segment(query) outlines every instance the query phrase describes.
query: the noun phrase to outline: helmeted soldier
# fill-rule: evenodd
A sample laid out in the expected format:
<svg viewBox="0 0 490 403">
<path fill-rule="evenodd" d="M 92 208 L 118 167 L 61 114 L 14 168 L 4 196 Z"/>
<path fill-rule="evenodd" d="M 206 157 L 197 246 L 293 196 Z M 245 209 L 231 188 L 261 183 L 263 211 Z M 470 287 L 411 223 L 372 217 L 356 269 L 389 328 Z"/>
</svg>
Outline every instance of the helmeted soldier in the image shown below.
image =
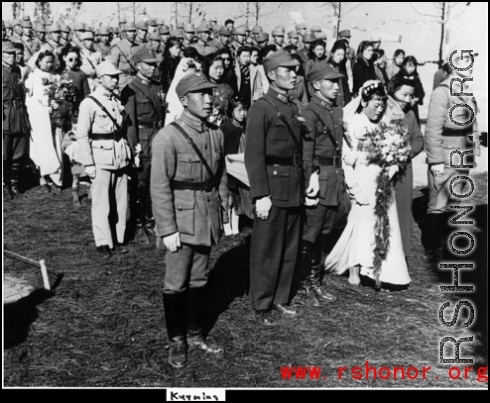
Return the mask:
<svg viewBox="0 0 490 403">
<path fill-rule="evenodd" d="M 253 46 L 258 46 L 257 36 L 261 33 L 264 32 L 262 27 L 257 25 L 253 27 L 250 33 L 250 37 L 252 38 L 253 42 Z"/>
<path fill-rule="evenodd" d="M 285 35 L 285 31 L 284 27 L 280 26 L 275 27 L 271 32 L 273 40 L 271 44 L 274 44 L 277 48 L 278 50 L 282 50 L 284 46 Z"/>
<path fill-rule="evenodd" d="M 342 107 L 336 104 L 336 100 L 339 93 L 339 79 L 344 76 L 339 73 L 329 64 L 318 64 L 307 74 L 307 80 L 315 91 L 310 103 L 306 106 L 302 114 L 310 131 L 303 144 L 303 160 L 305 176 L 305 180 L 309 180 L 315 171 L 319 176 L 319 193 L 306 196 L 316 200 L 310 207 L 306 207 L 306 212 L 301 250 L 301 276 L 297 302 L 303 304 L 312 301 L 314 306 L 318 306 L 318 298 L 328 301 L 332 301 L 336 298 L 323 290 L 321 286 L 322 276 L 322 253 L 326 238 L 331 232 L 343 203 L 346 199 L 345 182 L 342 164 L 343 124 L 342 118 L 343 114 Z"/>
<path fill-rule="evenodd" d="M 60 23 L 61 31 L 61 35 L 60 44 L 63 46 L 65 46 L 69 44 L 70 42 L 70 34 L 71 30 L 69 26 L 66 23 L 62 22 Z"/>
<path fill-rule="evenodd" d="M 83 46 L 80 52 L 82 64 L 80 68 L 86 75 L 89 83 L 90 90 L 93 91 L 95 90 L 95 80 L 97 77 L 96 71 L 96 67 L 102 62 L 102 57 L 101 53 L 96 50 L 94 46 L 94 36 L 92 32 L 86 31 L 81 37 Z"/>
<path fill-rule="evenodd" d="M 219 38 L 218 47 L 220 49 L 224 48 L 228 48 L 230 47 L 231 35 L 231 31 L 224 27 L 221 27 L 218 33 Z"/>
<path fill-rule="evenodd" d="M 210 34 L 210 28 L 206 24 L 202 24 L 196 29 L 198 39 L 196 43 L 190 46 L 195 48 L 199 53 L 200 55 L 204 57 L 208 55 L 217 51 L 218 49 L 212 46 L 210 46 L 208 42 Z"/>
<path fill-rule="evenodd" d="M 140 165 L 132 175 L 132 215 L 136 216 L 136 228 L 135 239 L 137 243 L 148 245 L 151 241 L 150 237 L 153 224 L 149 194 L 149 190 L 151 166 L 151 145 L 154 137 L 163 125 L 163 89 L 161 83 L 152 80 L 160 60 L 148 48 L 142 48 L 134 54 L 132 62 L 138 71 L 136 77 L 122 90 L 121 99 L 128 116 L 128 141 L 134 153 L 139 152 Z"/>
<path fill-rule="evenodd" d="M 96 68 L 98 83 L 97 89 L 80 104 L 77 132 L 77 137 L 80 162 L 84 165 L 85 171 L 92 179 L 91 195 L 92 199 L 92 225 L 97 251 L 103 258 L 111 257 L 111 250 L 127 252 L 123 247 L 126 227 L 128 179 L 127 168 L 131 160 L 131 151 L 126 138 L 126 132 L 124 120 L 124 109 L 120 101 L 114 92 L 117 87 L 120 71 L 116 69 L 112 63 L 106 61 L 99 64 Z M 117 239 L 112 239 L 114 233 Z"/>
<path fill-rule="evenodd" d="M 19 19 L 14 19 L 12 22 L 12 29 L 13 31 L 10 37 L 10 40 L 13 41 L 20 41 L 20 37 L 22 36 L 23 32 L 22 25 L 22 21 Z"/>
<path fill-rule="evenodd" d="M 295 26 L 296 32 L 300 35 L 298 44 L 297 46 L 298 50 L 299 50 L 303 49 L 304 45 L 303 42 L 303 38 L 307 33 L 307 27 L 305 23 L 300 23 Z"/>
<path fill-rule="evenodd" d="M 12 26 L 10 21 L 3 21 L 2 19 L 2 42 L 9 40 L 13 32 Z"/>
<path fill-rule="evenodd" d="M 26 64 L 32 56 L 38 51 L 39 51 L 41 47 L 41 43 L 38 39 L 34 37 L 33 25 L 31 21 L 22 21 L 22 28 L 23 32 L 21 36 L 15 41 L 22 43 L 24 46 L 24 59 Z"/>
<path fill-rule="evenodd" d="M 47 28 L 48 34 L 48 39 L 46 44 L 42 48 L 50 51 L 59 58 L 60 57 L 63 46 L 61 42 L 62 29 L 60 25 L 55 23 Z"/>
<path fill-rule="evenodd" d="M 121 90 L 132 80 L 137 73 L 137 71 L 131 60 L 136 51 L 143 47 L 135 42 L 136 34 L 136 25 L 131 22 L 124 24 L 125 32 L 125 38 L 114 45 L 111 50 L 110 60 L 116 67 L 118 69 L 122 72 L 120 77 L 119 86 Z"/>
<path fill-rule="evenodd" d="M 110 40 L 111 34 L 111 33 L 108 27 L 102 27 L 98 29 L 98 34 L 100 39 L 99 43 L 95 44 L 95 48 L 101 55 L 104 61 L 110 54 L 111 50 Z"/>
<path fill-rule="evenodd" d="M 299 33 L 295 30 L 291 30 L 293 31 L 289 31 L 287 35 L 288 35 L 289 45 L 295 46 L 298 50 L 298 46 L 300 37 Z"/>
<path fill-rule="evenodd" d="M 28 161 L 29 157 L 30 126 L 27 112 L 25 104 L 25 95 L 24 88 L 21 81 L 21 72 L 19 68 L 16 64 L 16 51 L 11 42 L 2 42 L 2 84 L 3 90 L 2 95 L 3 107 L 3 175 L 4 189 L 11 198 L 19 194 L 21 187 L 20 179 L 22 176 L 22 171 Z"/>
<path fill-rule="evenodd" d="M 264 32 L 257 34 L 256 38 L 257 42 L 257 46 L 259 49 L 263 49 L 264 48 L 268 45 L 269 39 L 269 34 L 265 32 Z"/>
<path fill-rule="evenodd" d="M 158 33 L 158 31 L 159 27 L 157 22 L 155 19 L 151 19 L 146 22 L 146 23 L 148 30 L 148 35 L 150 35 L 153 33 Z"/>
<path fill-rule="evenodd" d="M 271 308 L 285 315 L 296 315 L 297 311 L 285 305 L 289 303 L 294 271 L 296 266 L 301 235 L 301 218 L 304 199 L 303 174 L 301 160 L 302 135 L 300 122 L 298 118 L 299 109 L 287 93 L 296 86 L 296 69 L 300 64 L 285 51 L 278 51 L 264 59 L 264 68 L 270 83 L 268 93 L 253 104 L 247 117 L 245 164 L 250 184 L 250 190 L 256 212 L 251 240 L 250 257 L 250 299 L 257 318 L 264 324 L 273 324 L 269 313 Z"/>
<path fill-rule="evenodd" d="M 169 27 L 164 25 L 165 26 L 160 27 L 158 32 L 162 40 L 161 47 L 162 56 L 164 54 L 167 46 L 167 44 L 171 36 L 170 33 L 170 29 Z"/>
<path fill-rule="evenodd" d="M 194 25 L 189 23 L 190 24 L 184 24 L 183 30 L 184 32 L 184 36 L 183 45 L 184 47 L 188 47 L 194 44 L 196 42 L 194 41 L 195 35 L 195 27 Z"/>
<path fill-rule="evenodd" d="M 86 32 L 87 28 L 85 24 L 81 22 L 76 22 L 73 26 L 72 45 L 80 48 L 81 49 L 83 48 L 82 35 Z"/>
<path fill-rule="evenodd" d="M 146 22 L 144 21 L 138 21 L 136 24 L 136 34 L 135 43 L 141 46 L 141 47 L 146 46 L 147 46 L 148 42 L 147 38 L 148 34 L 148 27 Z"/>
<path fill-rule="evenodd" d="M 297 52 L 299 53 L 298 54 L 301 58 L 304 63 L 306 63 L 309 59 L 309 53 L 311 46 L 311 45 L 315 40 L 314 36 L 310 34 L 308 34 L 303 37 L 303 48 Z"/>
<path fill-rule="evenodd" d="M 158 57 L 159 57 L 161 62 L 163 56 L 162 45 L 162 41 L 161 36 L 157 33 L 153 33 L 148 35 L 148 46 L 147 48 L 152 52 Z"/>
<path fill-rule="evenodd" d="M 39 46 L 41 47 L 47 44 L 47 29 L 45 24 L 41 22 L 35 25 L 34 26 L 34 31 L 36 38 L 39 42 Z"/>
<path fill-rule="evenodd" d="M 246 25 L 242 25 L 237 27 L 233 29 L 234 40 L 231 44 L 230 47 L 233 57 L 236 58 L 236 55 L 239 48 L 246 46 L 247 32 L 248 27 Z"/>
<path fill-rule="evenodd" d="M 222 131 L 206 122 L 212 110 L 213 90 L 217 85 L 211 83 L 200 73 L 189 73 L 177 84 L 176 91 L 184 107 L 181 117 L 160 131 L 154 139 L 153 146 L 151 185 L 151 195 L 159 243 L 163 242 L 167 250 L 165 280 L 163 296 L 168 337 L 171 343 L 168 363 L 177 368 L 183 367 L 187 360 L 187 346 L 198 348 L 209 353 L 221 353 L 222 349 L 209 343 L 203 336 L 203 320 L 209 300 L 206 294 L 208 275 L 208 262 L 212 245 L 217 243 L 222 233 L 221 220 L 228 223 L 227 208 L 228 191 L 224 155 L 224 140 Z"/>
</svg>

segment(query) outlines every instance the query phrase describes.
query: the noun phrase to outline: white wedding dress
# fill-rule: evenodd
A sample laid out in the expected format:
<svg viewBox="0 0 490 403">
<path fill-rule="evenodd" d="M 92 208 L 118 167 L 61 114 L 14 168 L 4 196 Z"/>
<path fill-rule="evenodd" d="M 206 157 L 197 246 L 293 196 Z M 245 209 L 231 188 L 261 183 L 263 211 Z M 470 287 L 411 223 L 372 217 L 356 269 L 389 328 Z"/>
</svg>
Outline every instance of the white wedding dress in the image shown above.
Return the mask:
<svg viewBox="0 0 490 403">
<path fill-rule="evenodd" d="M 341 275 L 351 267 L 361 265 L 360 274 L 375 279 L 373 263 L 375 244 L 375 230 L 376 216 L 374 210 L 376 194 L 376 179 L 381 169 L 378 165 L 368 164 L 366 160 L 366 153 L 358 151 L 356 161 L 353 166 L 344 166 L 345 178 L 349 188 L 357 183 L 369 200 L 369 205 L 360 205 L 353 201 L 352 208 L 349 214 L 347 224 L 340 238 L 327 258 L 325 264 L 326 270 Z M 386 259 L 382 262 L 380 282 L 397 285 L 407 285 L 411 282 L 403 248 L 396 204 L 394 199 L 388 213 L 390 224 L 390 245 Z M 353 150 L 357 149 L 357 143 L 369 131 L 373 130 L 377 125 L 373 123 L 362 113 L 356 114 L 348 122 L 348 130 L 352 140 Z M 349 149 L 345 145 L 343 149 Z"/>
<path fill-rule="evenodd" d="M 47 80 L 50 82 L 58 82 L 60 76 L 48 73 L 36 68 L 29 76 L 26 81 L 25 85 L 28 90 L 28 95 L 25 99 L 31 125 L 30 157 L 35 164 L 40 170 L 41 177 L 49 176 L 54 184 L 61 187 L 63 179 L 62 174 L 62 150 L 61 146 L 62 138 L 62 134 L 61 129 L 57 128 L 53 130 L 50 117 L 47 92 L 48 87 L 43 84 L 43 80 Z"/>
</svg>

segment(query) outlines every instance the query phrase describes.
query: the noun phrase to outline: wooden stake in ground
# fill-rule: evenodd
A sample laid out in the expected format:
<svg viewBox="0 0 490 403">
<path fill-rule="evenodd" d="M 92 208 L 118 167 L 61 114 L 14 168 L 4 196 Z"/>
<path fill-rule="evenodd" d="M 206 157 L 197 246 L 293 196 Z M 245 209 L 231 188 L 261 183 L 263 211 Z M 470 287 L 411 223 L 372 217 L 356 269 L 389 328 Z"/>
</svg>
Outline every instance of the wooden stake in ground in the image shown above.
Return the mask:
<svg viewBox="0 0 490 403">
<path fill-rule="evenodd" d="M 41 273 L 43 278 L 44 287 L 46 290 L 50 290 L 49 278 L 48 277 L 47 270 L 44 259 L 43 259 L 38 262 L 20 255 L 10 251 L 4 250 L 4 253 L 8 256 L 15 259 L 32 265 L 41 269 Z"/>
</svg>

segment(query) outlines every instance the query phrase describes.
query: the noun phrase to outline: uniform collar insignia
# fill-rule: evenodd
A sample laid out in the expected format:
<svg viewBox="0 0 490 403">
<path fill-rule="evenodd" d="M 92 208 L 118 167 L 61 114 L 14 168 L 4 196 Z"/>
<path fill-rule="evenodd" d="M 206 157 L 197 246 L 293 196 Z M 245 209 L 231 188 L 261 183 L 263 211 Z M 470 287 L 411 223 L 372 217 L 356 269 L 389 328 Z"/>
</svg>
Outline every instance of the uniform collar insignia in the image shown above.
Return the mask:
<svg viewBox="0 0 490 403">
<path fill-rule="evenodd" d="M 330 110 L 332 110 L 332 103 L 329 102 L 324 99 L 317 94 L 315 94 L 312 99 L 314 102 L 325 109 Z"/>
<path fill-rule="evenodd" d="M 270 88 L 268 92 L 269 95 L 285 104 L 288 104 L 290 100 L 290 97 L 286 94 L 281 93 L 275 89 L 271 87 Z"/>
</svg>

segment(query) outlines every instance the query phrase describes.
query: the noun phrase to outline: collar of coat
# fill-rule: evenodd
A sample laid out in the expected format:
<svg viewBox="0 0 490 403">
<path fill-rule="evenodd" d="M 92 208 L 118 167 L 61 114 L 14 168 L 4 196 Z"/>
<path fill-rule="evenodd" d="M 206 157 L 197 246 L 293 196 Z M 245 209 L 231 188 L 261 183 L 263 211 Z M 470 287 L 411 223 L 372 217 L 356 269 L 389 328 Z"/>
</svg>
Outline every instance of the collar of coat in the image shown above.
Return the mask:
<svg viewBox="0 0 490 403">
<path fill-rule="evenodd" d="M 206 126 L 206 122 L 203 122 L 201 119 L 194 116 L 185 109 L 182 114 L 180 118 L 185 124 L 192 128 L 201 133 L 205 130 Z"/>
<path fill-rule="evenodd" d="M 275 99 L 276 99 L 285 104 L 287 104 L 290 102 L 290 98 L 288 94 L 285 94 L 278 91 L 271 86 L 267 94 Z"/>
<path fill-rule="evenodd" d="M 312 98 L 312 101 L 323 108 L 329 110 L 330 112 L 333 108 L 333 104 L 332 102 L 327 100 L 317 93 L 315 93 Z"/>
</svg>

